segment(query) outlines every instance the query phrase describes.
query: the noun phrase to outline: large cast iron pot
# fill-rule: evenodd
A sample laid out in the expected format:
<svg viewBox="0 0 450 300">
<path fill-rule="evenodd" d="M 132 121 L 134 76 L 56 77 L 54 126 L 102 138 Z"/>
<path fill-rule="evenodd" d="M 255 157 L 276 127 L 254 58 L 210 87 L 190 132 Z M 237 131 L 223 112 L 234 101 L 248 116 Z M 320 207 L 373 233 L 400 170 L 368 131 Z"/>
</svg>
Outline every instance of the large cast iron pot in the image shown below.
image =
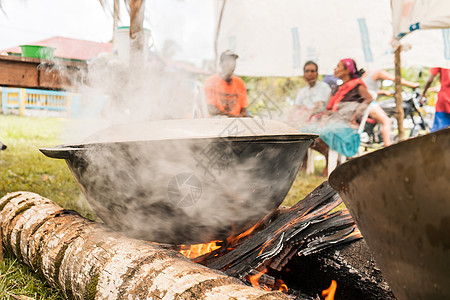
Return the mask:
<svg viewBox="0 0 450 300">
<path fill-rule="evenodd" d="M 317 136 L 313 134 L 303 134 L 280 122 L 242 118 L 228 119 L 206 119 L 157 121 L 139 124 L 114 126 L 95 134 L 83 143 L 39 149 L 48 157 L 65 159 L 69 167 L 96 214 L 108 225 L 133 237 L 168 243 L 198 243 L 225 238 L 252 225 L 263 216 L 280 205 L 291 187 L 307 149 Z"/>
<path fill-rule="evenodd" d="M 450 129 L 445 129 L 437 132 L 405 141 L 349 161 L 334 170 L 329 179 L 330 184 L 338 191 L 363 235 L 368 245 L 373 252 L 378 266 L 398 299 L 450 299 L 450 133 Z"/>
</svg>

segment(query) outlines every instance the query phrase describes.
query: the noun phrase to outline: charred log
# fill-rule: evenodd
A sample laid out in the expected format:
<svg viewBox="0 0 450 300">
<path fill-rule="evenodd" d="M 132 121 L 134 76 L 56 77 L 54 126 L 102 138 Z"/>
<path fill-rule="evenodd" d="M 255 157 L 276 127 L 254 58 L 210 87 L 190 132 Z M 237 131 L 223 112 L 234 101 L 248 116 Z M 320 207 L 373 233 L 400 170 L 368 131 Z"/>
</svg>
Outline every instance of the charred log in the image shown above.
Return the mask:
<svg viewBox="0 0 450 300">
<path fill-rule="evenodd" d="M 302 255 L 296 255 L 289 261 L 284 269 L 280 272 L 275 271 L 269 272 L 269 276 L 282 277 L 287 285 L 292 289 L 296 290 L 300 290 L 305 293 L 313 293 L 327 288 L 330 284 L 331 280 L 337 280 L 337 288 L 335 296 L 335 300 L 344 299 L 385 299 L 389 300 L 395 298 L 390 288 L 386 282 L 380 271 L 376 266 L 373 256 L 363 239 L 330 248 L 315 254 L 306 256 Z"/>
<path fill-rule="evenodd" d="M 112 231 L 101 224 L 90 221 L 80 216 L 75 212 L 65 210 L 47 199 L 29 192 L 9 193 L 0 200 L 0 221 L 1 235 L 5 248 L 43 277 L 52 285 L 60 288 L 68 299 L 199 299 L 237 298 L 242 299 L 288 299 L 281 292 L 268 292 L 245 285 L 235 278 L 229 277 L 222 273 L 192 262 L 180 254 L 160 244 L 131 239 Z"/>
<path fill-rule="evenodd" d="M 309 255 L 339 244 L 362 238 L 360 234 L 348 212 L 344 210 L 329 213 L 342 202 L 338 195 L 325 181 L 305 198 L 279 216 L 265 228 L 254 234 L 247 240 L 238 246 L 232 251 L 210 262 L 206 262 L 207 266 L 215 269 L 222 270 L 227 274 L 241 279 L 257 268 L 266 265 L 275 270 L 281 270 L 294 255 Z"/>
</svg>

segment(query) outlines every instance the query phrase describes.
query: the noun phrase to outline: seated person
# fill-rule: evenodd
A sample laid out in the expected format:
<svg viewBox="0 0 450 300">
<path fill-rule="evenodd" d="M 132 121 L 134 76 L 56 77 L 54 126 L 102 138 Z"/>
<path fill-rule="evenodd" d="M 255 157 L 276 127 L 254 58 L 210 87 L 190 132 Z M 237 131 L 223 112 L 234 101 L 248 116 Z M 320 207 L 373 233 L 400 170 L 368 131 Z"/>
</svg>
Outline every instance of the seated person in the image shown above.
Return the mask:
<svg viewBox="0 0 450 300">
<path fill-rule="evenodd" d="M 357 127 L 358 125 L 357 121 L 369 104 L 373 102 L 373 98 L 361 78 L 362 74 L 364 74 L 364 70 L 358 70 L 354 61 L 354 60 L 348 58 L 340 61 L 335 70 L 335 76 L 341 79 L 344 82 L 330 100 L 327 106 L 327 110 L 331 110 L 335 112 L 341 109 L 339 106 L 340 103 L 359 103 L 351 117 L 350 123 Z M 389 118 L 380 106 L 373 103 L 369 114 L 370 117 L 382 125 L 382 134 L 385 147 L 391 144 L 390 136 L 391 128 L 391 123 Z"/>
<path fill-rule="evenodd" d="M 318 80 L 318 65 L 312 61 L 307 61 L 304 66 L 304 73 L 303 77 L 308 85 L 299 90 L 295 100 L 295 109 L 294 113 L 291 117 L 292 121 L 297 123 L 310 120 L 313 116 L 324 111 L 327 102 L 330 96 L 331 90 L 328 84 Z"/>
<path fill-rule="evenodd" d="M 352 59 L 347 58 L 340 61 L 335 69 L 335 77 L 341 79 L 343 83 L 339 87 L 336 92 L 330 99 L 327 106 L 327 112 L 321 119 L 321 124 L 314 129 L 306 128 L 317 133 L 321 137 L 317 139 L 313 148 L 323 154 L 327 157 L 330 148 L 348 157 L 354 156 L 357 152 L 360 144 L 360 138 L 356 129 L 358 128 L 358 119 L 373 99 L 364 83 L 360 78 L 364 71 L 357 69 L 356 64 Z M 379 105 L 372 105 L 369 116 L 378 122 L 382 125 L 382 134 L 386 146 L 390 146 L 390 134 L 391 126 L 389 118 Z M 327 173 L 328 160 L 324 172 Z"/>
<path fill-rule="evenodd" d="M 307 61 L 304 65 L 303 71 L 304 71 L 303 79 L 307 82 L 308 85 L 299 90 L 295 100 L 295 108 L 290 117 L 290 122 L 295 127 L 303 126 L 306 122 L 314 120 L 320 113 L 324 111 L 327 102 L 330 96 L 331 90 L 330 86 L 322 81 L 318 81 L 318 65 L 312 61 Z M 307 168 L 308 155 L 306 153 L 301 169 L 304 170 Z"/>
<path fill-rule="evenodd" d="M 236 65 L 236 60 L 239 56 L 228 50 L 221 54 L 220 59 L 220 73 L 211 76 L 206 80 L 204 88 L 207 100 L 209 115 L 214 116 L 243 117 L 248 117 L 247 106 L 248 106 L 247 93 L 244 81 L 239 77 L 233 75 Z"/>
</svg>

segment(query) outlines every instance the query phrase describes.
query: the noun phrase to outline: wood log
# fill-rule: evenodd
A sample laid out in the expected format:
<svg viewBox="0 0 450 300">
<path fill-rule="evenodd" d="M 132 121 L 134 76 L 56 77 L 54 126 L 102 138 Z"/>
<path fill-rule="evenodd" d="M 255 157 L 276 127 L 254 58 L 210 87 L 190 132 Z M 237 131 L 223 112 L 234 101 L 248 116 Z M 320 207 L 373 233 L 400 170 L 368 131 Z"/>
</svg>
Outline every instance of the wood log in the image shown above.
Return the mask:
<svg viewBox="0 0 450 300">
<path fill-rule="evenodd" d="M 325 181 L 306 197 L 270 223 L 263 229 L 253 234 L 231 251 L 210 262 L 206 260 L 204 264 L 211 268 L 223 271 L 227 274 L 241 279 L 255 269 L 269 262 L 272 269 L 280 270 L 294 254 L 307 255 L 318 252 L 329 247 L 334 247 L 339 244 L 348 242 L 362 237 L 348 211 L 342 210 L 331 213 L 342 201 L 338 195 L 329 184 Z"/>
<path fill-rule="evenodd" d="M 0 201 L 0 218 L 1 238 L 7 251 L 12 252 L 15 256 L 45 278 L 51 285 L 59 287 L 67 299 L 234 299 L 289 299 L 282 292 L 269 292 L 245 285 L 239 280 L 190 261 L 179 253 L 163 245 L 129 238 L 108 228 L 102 224 L 91 221 L 82 217 L 75 212 L 66 210 L 47 199 L 31 192 L 18 192 L 5 195 Z"/>
<path fill-rule="evenodd" d="M 312 293 L 326 288 L 330 284 L 331 280 L 335 280 L 337 284 L 335 299 L 357 299 L 374 300 L 379 299 L 392 300 L 396 299 L 381 272 L 377 267 L 372 253 L 363 239 L 360 239 L 355 241 L 330 248 L 315 254 L 304 256 L 294 256 L 288 263 L 285 269 L 280 272 L 273 272 L 271 276 L 282 277 L 287 285 L 292 289 L 298 289 L 305 293 Z"/>
</svg>

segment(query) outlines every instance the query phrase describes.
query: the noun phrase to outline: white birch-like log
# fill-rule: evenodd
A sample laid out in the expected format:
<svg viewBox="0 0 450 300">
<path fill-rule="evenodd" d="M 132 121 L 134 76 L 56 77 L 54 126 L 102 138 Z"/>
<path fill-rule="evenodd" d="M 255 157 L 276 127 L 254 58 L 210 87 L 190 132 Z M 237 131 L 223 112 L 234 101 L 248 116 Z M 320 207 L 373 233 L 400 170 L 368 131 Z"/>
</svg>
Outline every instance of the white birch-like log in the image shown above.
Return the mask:
<svg viewBox="0 0 450 300">
<path fill-rule="evenodd" d="M 112 231 L 102 224 L 85 219 L 75 212 L 65 210 L 50 200 L 29 192 L 17 192 L 5 195 L 0 201 L 0 237 L 6 250 L 11 252 L 21 261 L 43 276 L 51 285 L 61 288 L 66 298 L 71 299 L 288 299 L 286 295 L 279 292 L 269 292 L 245 285 L 237 279 L 195 263 L 176 252 L 156 243 L 128 238 L 122 234 Z"/>
</svg>

